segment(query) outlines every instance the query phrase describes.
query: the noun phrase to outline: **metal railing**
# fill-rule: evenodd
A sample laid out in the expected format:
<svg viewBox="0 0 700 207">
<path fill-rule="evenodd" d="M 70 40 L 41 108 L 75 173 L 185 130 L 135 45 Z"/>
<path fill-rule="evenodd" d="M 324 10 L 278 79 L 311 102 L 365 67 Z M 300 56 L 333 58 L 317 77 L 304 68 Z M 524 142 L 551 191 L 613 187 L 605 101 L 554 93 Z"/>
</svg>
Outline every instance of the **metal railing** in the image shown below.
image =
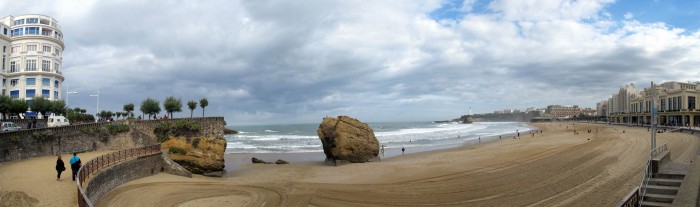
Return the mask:
<svg viewBox="0 0 700 207">
<path fill-rule="evenodd" d="M 640 201 L 644 197 L 646 193 L 646 189 L 647 185 L 653 174 L 652 169 L 651 163 L 653 158 L 658 154 L 668 151 L 667 146 L 666 144 L 663 145 L 658 147 L 652 150 L 651 150 L 642 179 L 640 183 L 640 187 L 639 188 L 640 192 L 639 195 L 639 199 Z M 639 201 L 639 206 L 641 206 L 641 201 L 640 203 Z"/>
<path fill-rule="evenodd" d="M 87 196 L 87 191 L 82 189 L 83 184 L 91 175 L 99 173 L 103 169 L 107 168 L 123 161 L 130 160 L 133 158 L 154 155 L 161 153 L 161 148 L 160 143 L 156 145 L 146 146 L 145 147 L 122 150 L 103 155 L 91 160 L 86 163 L 79 169 L 76 181 L 78 196 L 78 205 L 82 207 L 88 206 L 89 207 L 93 206 L 88 197 Z"/>
</svg>

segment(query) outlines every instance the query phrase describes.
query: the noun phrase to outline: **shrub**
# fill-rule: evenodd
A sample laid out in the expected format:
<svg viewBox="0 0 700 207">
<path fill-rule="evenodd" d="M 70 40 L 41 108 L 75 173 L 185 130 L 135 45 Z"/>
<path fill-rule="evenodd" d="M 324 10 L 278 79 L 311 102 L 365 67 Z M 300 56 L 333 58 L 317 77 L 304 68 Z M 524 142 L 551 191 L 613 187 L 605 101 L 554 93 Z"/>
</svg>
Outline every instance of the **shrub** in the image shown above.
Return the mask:
<svg viewBox="0 0 700 207">
<path fill-rule="evenodd" d="M 44 143 L 53 141 L 55 138 L 55 136 L 53 132 L 49 130 L 44 130 L 46 131 L 36 132 L 32 134 L 32 138 L 38 143 Z"/>
<path fill-rule="evenodd" d="M 107 125 L 106 127 L 109 131 L 109 133 L 113 135 L 119 133 L 124 132 L 128 132 L 130 129 L 128 125 L 124 124 L 121 124 L 117 125 Z"/>
<path fill-rule="evenodd" d="M 194 138 L 192 141 L 192 146 L 196 148 L 198 148 L 198 146 L 201 140 L 201 138 L 197 137 L 198 138 Z"/>
<path fill-rule="evenodd" d="M 19 144 L 20 142 L 20 137 L 16 135 L 15 135 L 13 136 L 12 136 L 9 138 L 11 143 L 15 144 Z"/>
<path fill-rule="evenodd" d="M 179 120 L 175 122 L 174 122 L 171 129 L 171 133 L 175 136 L 191 136 L 201 130 L 201 126 L 198 123 L 187 120 Z"/>
<path fill-rule="evenodd" d="M 169 153 L 173 154 L 177 154 L 186 155 L 187 153 L 187 151 L 181 148 L 177 147 L 170 147 L 169 149 Z"/>
<path fill-rule="evenodd" d="M 156 128 L 155 126 L 154 132 L 157 141 L 162 142 L 160 143 L 167 141 L 169 138 L 170 127 L 168 123 L 167 122 L 164 122 L 160 123 Z"/>
</svg>

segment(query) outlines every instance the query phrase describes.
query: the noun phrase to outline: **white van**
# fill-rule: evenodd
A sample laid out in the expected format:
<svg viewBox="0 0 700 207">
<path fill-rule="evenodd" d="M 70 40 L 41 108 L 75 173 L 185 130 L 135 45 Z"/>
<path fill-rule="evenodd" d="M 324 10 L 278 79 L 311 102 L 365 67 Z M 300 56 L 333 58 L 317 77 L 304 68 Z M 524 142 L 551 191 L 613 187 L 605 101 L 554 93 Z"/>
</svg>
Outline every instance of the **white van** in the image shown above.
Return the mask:
<svg viewBox="0 0 700 207">
<path fill-rule="evenodd" d="M 64 126 L 69 125 L 69 120 L 67 119 L 63 116 L 56 116 L 52 113 L 49 117 L 47 121 L 47 126 L 50 127 Z"/>
</svg>

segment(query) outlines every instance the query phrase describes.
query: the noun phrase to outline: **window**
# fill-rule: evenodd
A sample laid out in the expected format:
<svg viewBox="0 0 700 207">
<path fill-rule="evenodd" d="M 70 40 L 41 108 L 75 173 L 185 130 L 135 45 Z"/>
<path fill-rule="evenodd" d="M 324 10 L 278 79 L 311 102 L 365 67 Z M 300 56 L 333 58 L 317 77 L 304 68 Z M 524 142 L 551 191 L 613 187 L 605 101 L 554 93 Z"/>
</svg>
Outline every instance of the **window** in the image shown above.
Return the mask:
<svg viewBox="0 0 700 207">
<path fill-rule="evenodd" d="M 8 29 L 7 28 L 3 28 L 3 33 L 4 35 L 8 35 Z"/>
<path fill-rule="evenodd" d="M 54 91 L 54 99 L 58 99 L 59 98 L 58 93 L 59 95 L 58 91 Z"/>
<path fill-rule="evenodd" d="M 42 78 L 42 86 L 50 86 L 50 79 L 48 78 Z"/>
<path fill-rule="evenodd" d="M 10 64 L 10 71 L 11 73 L 18 72 L 19 72 L 19 64 L 15 61 L 11 61 Z"/>
<path fill-rule="evenodd" d="M 46 72 L 50 72 L 51 71 L 50 69 L 50 65 L 51 65 L 49 60 L 42 60 L 42 71 Z"/>
<path fill-rule="evenodd" d="M 16 29 L 13 29 L 11 32 L 11 37 L 22 36 L 23 36 L 24 32 L 24 28 L 20 28 Z"/>
<path fill-rule="evenodd" d="M 36 96 L 36 90 L 34 89 L 26 89 L 26 96 L 24 97 L 28 98 L 32 98 Z"/>
<path fill-rule="evenodd" d="M 57 88 L 59 87 L 59 82 L 60 81 L 56 80 L 54 82 L 54 87 Z"/>
<path fill-rule="evenodd" d="M 16 86 L 18 84 L 19 80 L 20 79 L 11 79 L 10 84 L 12 87 Z"/>
<path fill-rule="evenodd" d="M 59 64 L 58 63 L 54 63 L 54 69 L 55 73 L 59 73 Z"/>
<path fill-rule="evenodd" d="M 6 55 L 3 54 L 2 61 L 2 70 L 4 73 L 5 68 L 6 69 L 5 65 L 6 61 Z"/>
<path fill-rule="evenodd" d="M 22 20 L 15 20 L 13 25 L 20 25 L 24 24 L 24 19 L 20 19 Z"/>
<path fill-rule="evenodd" d="M 37 45 L 27 45 L 27 51 L 36 51 L 37 49 Z"/>
<path fill-rule="evenodd" d="M 18 99 L 19 97 L 19 90 L 12 90 L 14 91 L 10 91 L 10 97 L 13 99 Z"/>
<path fill-rule="evenodd" d="M 38 19 L 39 18 L 29 18 L 27 19 L 26 20 L 26 24 L 35 24 L 39 22 Z"/>
<path fill-rule="evenodd" d="M 15 47 L 12 47 L 12 51 L 10 52 L 15 53 L 16 53 L 20 51 L 19 48 L 21 47 L 17 46 L 13 46 Z"/>
<path fill-rule="evenodd" d="M 58 48 L 55 48 L 55 52 L 56 56 L 60 56 L 60 52 Z"/>
<path fill-rule="evenodd" d="M 48 90 L 44 89 L 43 91 L 42 89 L 42 97 L 46 99 L 50 98 L 50 90 Z"/>
<path fill-rule="evenodd" d="M 665 111 L 665 107 L 666 103 L 665 104 L 665 99 L 662 99 L 660 100 L 661 104 L 660 102 L 661 107 L 661 111 Z"/>
<path fill-rule="evenodd" d="M 46 53 L 51 52 L 51 46 L 45 46 L 47 45 L 43 46 L 43 52 L 48 52 Z"/>
<path fill-rule="evenodd" d="M 36 78 L 26 78 L 26 85 L 28 86 L 32 86 L 36 85 Z"/>
<path fill-rule="evenodd" d="M 38 35 L 39 33 L 39 27 L 26 27 L 25 30 L 25 34 L 30 35 L 28 34 L 33 34 Z"/>
<path fill-rule="evenodd" d="M 26 60 L 26 66 L 25 71 L 36 71 L 36 60 Z"/>
<path fill-rule="evenodd" d="M 689 96 L 688 99 L 688 109 L 693 110 L 696 108 L 695 105 L 695 97 L 693 96 Z"/>
</svg>

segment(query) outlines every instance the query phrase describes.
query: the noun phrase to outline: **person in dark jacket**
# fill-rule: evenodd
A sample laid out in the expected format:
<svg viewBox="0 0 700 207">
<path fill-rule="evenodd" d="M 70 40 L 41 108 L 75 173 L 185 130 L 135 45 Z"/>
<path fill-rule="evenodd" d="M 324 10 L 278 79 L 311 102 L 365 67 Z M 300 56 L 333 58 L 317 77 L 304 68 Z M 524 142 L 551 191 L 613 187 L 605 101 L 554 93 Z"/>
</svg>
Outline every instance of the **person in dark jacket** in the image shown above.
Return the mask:
<svg viewBox="0 0 700 207">
<path fill-rule="evenodd" d="M 57 181 L 60 181 L 60 177 L 62 173 L 66 169 L 63 160 L 62 162 L 62 157 L 59 155 L 58 155 L 56 164 L 55 168 L 57 172 Z"/>
<path fill-rule="evenodd" d="M 73 153 L 74 156 L 70 159 L 70 161 L 72 172 L 72 177 L 73 181 L 75 181 L 78 171 L 79 170 L 81 166 L 81 162 L 79 156 L 78 158 L 77 153 Z"/>
</svg>

